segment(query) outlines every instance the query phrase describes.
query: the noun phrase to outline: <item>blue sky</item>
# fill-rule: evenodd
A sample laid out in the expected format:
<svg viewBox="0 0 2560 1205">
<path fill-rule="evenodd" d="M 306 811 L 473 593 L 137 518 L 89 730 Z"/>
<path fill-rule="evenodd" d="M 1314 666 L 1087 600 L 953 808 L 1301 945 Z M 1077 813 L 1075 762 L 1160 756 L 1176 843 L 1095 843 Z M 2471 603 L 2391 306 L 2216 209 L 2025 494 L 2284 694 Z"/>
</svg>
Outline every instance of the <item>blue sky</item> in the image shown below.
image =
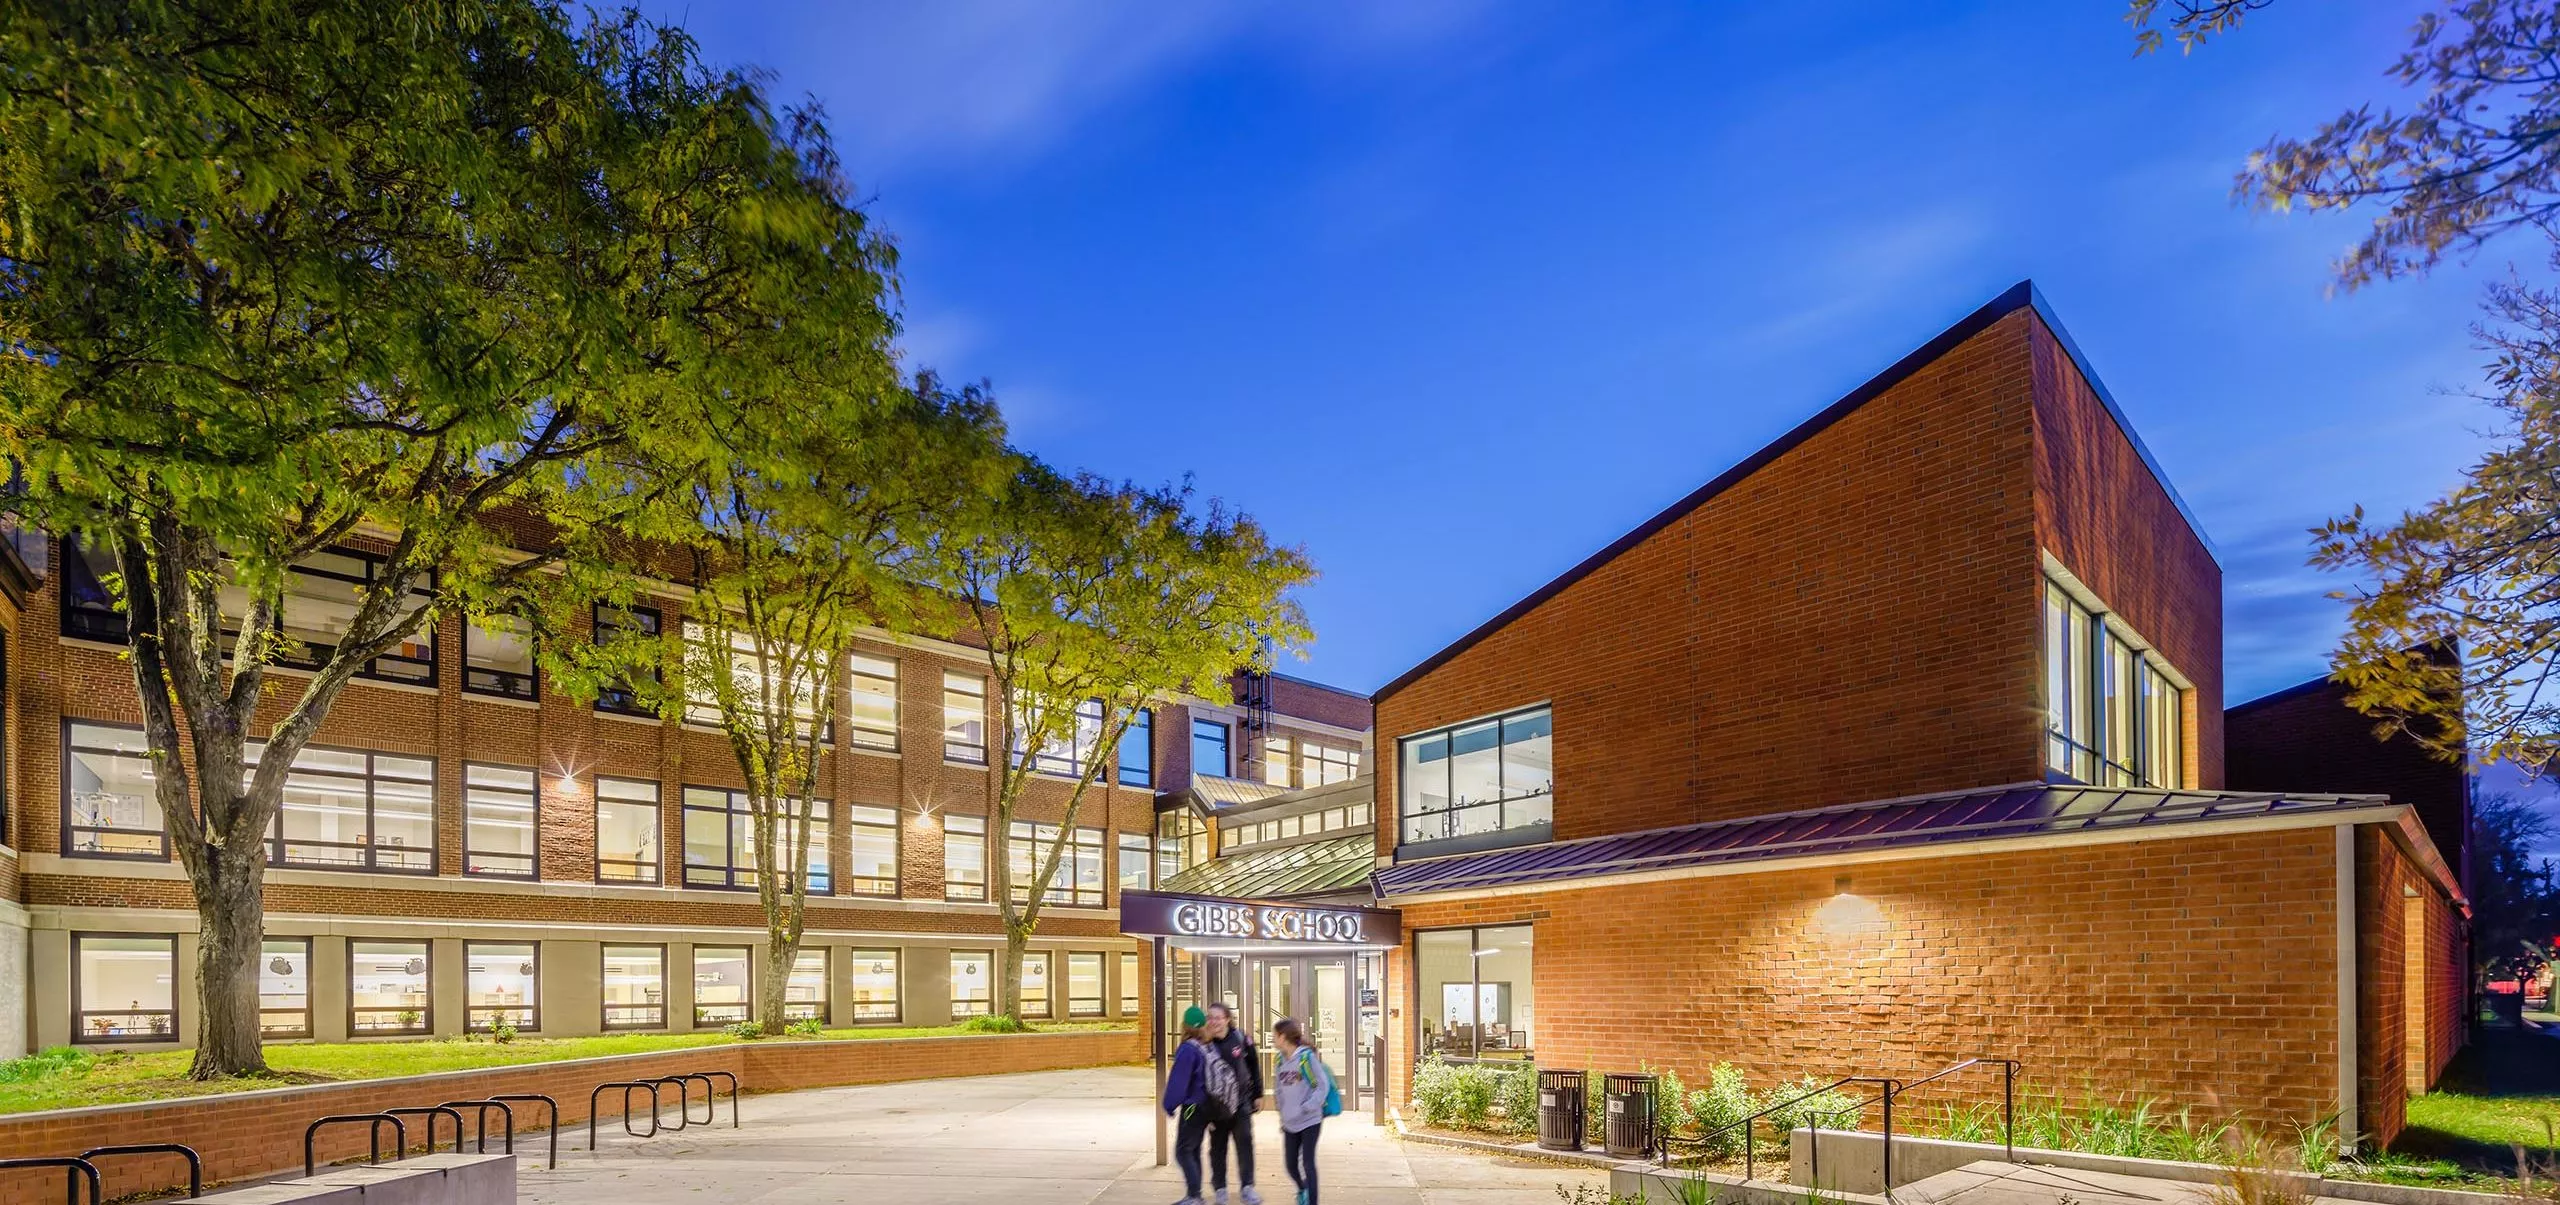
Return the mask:
<svg viewBox="0 0 2560 1205">
<path fill-rule="evenodd" d="M 2331 296 L 2328 267 L 2367 219 L 2250 214 L 2230 204 L 2230 178 L 2253 146 L 2394 90 L 2383 76 L 2416 6 L 2280 4 L 2198 55 L 2135 58 L 2117 0 L 1943 6 L 1899 4 L 1157 3 L 933 2 L 660 5 L 715 56 L 769 68 L 778 97 L 822 100 L 868 207 L 901 244 L 910 361 L 994 385 L 1019 442 L 1059 464 L 1155 482 L 1185 474 L 1308 549 L 1324 576 L 1304 597 L 1319 634 L 1299 674 L 1369 691 L 1761 445 L 2020 278 L 2035 278 L 2206 527 L 2225 567 L 2229 695 L 2234 702 L 2321 673 L 2341 615 L 2333 581 L 2303 567 L 2307 528 L 2354 505 L 2391 513 L 2443 491 L 2477 448 L 2488 414 L 2464 391 L 2484 358 L 2468 336 L 2482 283 L 2534 248 L 2513 242 L 2428 277 Z"/>
</svg>

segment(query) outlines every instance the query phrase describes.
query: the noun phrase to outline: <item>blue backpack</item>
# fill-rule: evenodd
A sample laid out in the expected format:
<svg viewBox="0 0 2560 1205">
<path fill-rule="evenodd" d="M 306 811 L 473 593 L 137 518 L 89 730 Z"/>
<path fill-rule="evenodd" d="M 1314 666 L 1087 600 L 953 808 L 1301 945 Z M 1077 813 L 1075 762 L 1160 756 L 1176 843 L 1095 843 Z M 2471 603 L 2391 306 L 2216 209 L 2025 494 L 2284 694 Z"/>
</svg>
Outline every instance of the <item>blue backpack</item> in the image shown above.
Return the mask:
<svg viewBox="0 0 2560 1205">
<path fill-rule="evenodd" d="M 1342 1102 L 1338 1081 L 1326 1070 L 1324 1074 L 1327 1090 L 1322 1106 L 1321 1115 L 1325 1117 L 1339 1116 L 1342 1111 Z M 1317 1071 L 1317 1066 L 1311 1050 L 1303 1047 L 1297 1052 L 1301 1060 L 1300 1073 L 1303 1078 L 1313 1079 Z"/>
</svg>

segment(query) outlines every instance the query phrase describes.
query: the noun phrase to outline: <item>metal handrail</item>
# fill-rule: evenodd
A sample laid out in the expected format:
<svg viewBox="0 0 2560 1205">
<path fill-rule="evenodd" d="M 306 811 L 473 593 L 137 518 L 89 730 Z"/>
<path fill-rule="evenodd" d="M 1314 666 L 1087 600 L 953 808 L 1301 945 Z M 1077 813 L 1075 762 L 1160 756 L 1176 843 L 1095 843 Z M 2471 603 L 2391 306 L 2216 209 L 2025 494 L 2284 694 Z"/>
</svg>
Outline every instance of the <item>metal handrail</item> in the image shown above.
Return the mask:
<svg viewBox="0 0 2560 1205">
<path fill-rule="evenodd" d="M 189 1199 L 202 1197 L 202 1162 L 198 1153 L 189 1146 L 173 1143 L 101 1146 L 83 1152 L 77 1157 L 94 1163 L 100 1156 L 121 1156 L 155 1154 L 178 1154 L 186 1160 L 189 1170 Z"/>
<path fill-rule="evenodd" d="M 739 1104 L 739 1078 L 734 1074 L 724 1070 L 710 1069 L 703 1071 L 684 1074 L 719 1078 L 727 1081 L 732 1104 L 733 1129 L 741 1127 Z M 713 1101 L 712 1115 L 716 1120 L 716 1095 Z"/>
<path fill-rule="evenodd" d="M 474 1109 L 475 1153 L 486 1153 L 487 1113 L 493 1109 L 500 1111 L 505 1123 L 503 1138 L 503 1152 L 512 1156 L 514 1141 L 513 1109 L 502 1100 L 493 1099 L 447 1101 L 439 1107 L 458 1111 L 465 1108 Z"/>
<path fill-rule="evenodd" d="M 463 1118 L 459 1111 L 449 1106 L 433 1106 L 393 1108 L 382 1110 L 384 1114 L 395 1116 L 422 1115 L 426 1117 L 425 1153 L 434 1154 L 436 1122 L 439 1116 L 450 1117 L 455 1128 L 454 1153 L 461 1155 L 464 1130 Z"/>
<path fill-rule="evenodd" d="M 541 1102 L 549 1109 L 548 1135 L 549 1150 L 547 1167 L 556 1171 L 559 1129 L 558 1106 L 556 1100 L 544 1094 L 530 1093 L 526 1094 L 495 1094 L 488 1099 L 497 1102 Z M 512 1109 L 509 1114 L 512 1129 Z"/>
<path fill-rule="evenodd" d="M 597 1103 L 605 1090 L 619 1088 L 623 1090 L 623 1100 L 621 1121 L 628 1136 L 643 1138 L 655 1136 L 661 1130 L 660 1121 L 661 1100 L 659 1093 L 661 1081 L 615 1081 L 599 1084 L 591 1093 L 589 1112 L 589 1151 L 596 1150 L 597 1122 Z M 649 1130 L 645 1133 L 633 1128 L 631 1105 L 633 1091 L 646 1091 L 651 1095 L 652 1105 Z"/>
<path fill-rule="evenodd" d="M 1884 1189 L 1891 1190 L 1891 1111 L 1894 1097 L 1915 1088 L 1978 1065 L 1998 1064 L 2004 1072 L 2003 1127 L 2004 1160 L 2014 1162 L 2013 1121 L 2015 1077 L 2021 1063 L 2016 1060 L 1980 1056 L 1963 1060 L 1916 1080 L 1894 1084 L 1872 1101 L 1862 1101 L 1840 1109 L 1808 1114 L 1809 1118 L 1835 1118 L 1853 1111 L 1862 1111 L 1866 1104 L 1881 1101 L 1884 1119 L 1882 1160 Z M 1818 1134 L 1809 1137 L 1808 1172 L 1814 1184 L 1819 1186 L 1819 1140 Z"/>
<path fill-rule="evenodd" d="M 392 1126 L 395 1134 L 394 1159 L 402 1157 L 406 1151 L 405 1124 L 397 1117 L 387 1113 L 376 1112 L 325 1116 L 315 1120 L 305 1130 L 305 1179 L 316 1173 L 315 1140 L 317 1132 L 328 1125 L 361 1121 L 369 1123 L 370 1163 L 381 1163 L 381 1126 L 386 1123 Z"/>
<path fill-rule="evenodd" d="M 89 1187 L 91 1205 L 102 1205 L 103 1199 L 101 1181 L 96 1168 L 85 1159 L 74 1157 L 25 1157 L 0 1159 L 0 1170 L 19 1168 L 61 1168 L 66 1170 L 66 1205 L 79 1205 L 79 1188 L 84 1179 Z"/>
<path fill-rule="evenodd" d="M 1663 1127 L 1656 1126 L 1656 1147 L 1664 1162 L 1668 1162 L 1671 1144 L 1675 1142 L 1697 1144 L 1702 1148 L 1711 1139 L 1738 1128 L 1742 1130 L 1747 1180 L 1756 1179 L 1756 1153 L 1752 1127 L 1763 1118 L 1785 1110 L 1804 1101 L 1853 1083 L 1880 1084 L 1888 1095 L 1897 1081 L 1879 1077 L 1849 1076 L 1800 1094 L 1756 1112 L 1745 1118 L 1703 1132 L 1693 1138 L 1678 1138 L 1663 1132 Z M 1885 1118 L 1888 1136 L 1890 1132 L 1890 1105 L 1888 1099 Z M 1887 1145 L 1887 1172 L 1889 1180 L 1889 1139 Z"/>
</svg>

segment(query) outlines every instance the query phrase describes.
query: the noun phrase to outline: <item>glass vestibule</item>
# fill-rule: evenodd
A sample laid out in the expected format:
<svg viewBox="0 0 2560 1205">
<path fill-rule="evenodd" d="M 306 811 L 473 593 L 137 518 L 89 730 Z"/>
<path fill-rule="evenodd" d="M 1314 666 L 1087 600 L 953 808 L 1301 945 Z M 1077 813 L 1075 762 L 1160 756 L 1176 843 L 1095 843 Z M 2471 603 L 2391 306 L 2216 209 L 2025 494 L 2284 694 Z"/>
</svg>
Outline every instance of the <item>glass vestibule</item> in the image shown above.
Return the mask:
<svg viewBox="0 0 2560 1205">
<path fill-rule="evenodd" d="M 1530 925 L 1422 932 L 1414 937 L 1420 1051 L 1458 1058 L 1530 1060 L 1534 1030 L 1533 933 Z"/>
</svg>

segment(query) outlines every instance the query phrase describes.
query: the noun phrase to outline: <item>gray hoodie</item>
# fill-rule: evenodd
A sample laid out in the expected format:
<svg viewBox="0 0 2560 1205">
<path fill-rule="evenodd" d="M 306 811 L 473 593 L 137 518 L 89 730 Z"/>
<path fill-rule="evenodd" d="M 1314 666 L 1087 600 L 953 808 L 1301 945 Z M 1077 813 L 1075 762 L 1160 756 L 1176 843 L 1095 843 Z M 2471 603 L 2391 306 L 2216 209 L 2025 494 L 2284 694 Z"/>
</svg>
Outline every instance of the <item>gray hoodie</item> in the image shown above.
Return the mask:
<svg viewBox="0 0 2560 1205">
<path fill-rule="evenodd" d="M 1320 1124 L 1324 1119 L 1323 1106 L 1333 1083 L 1331 1072 L 1313 1048 L 1301 1047 L 1296 1051 L 1285 1054 L 1275 1060 L 1275 1089 L 1281 1127 L 1286 1132 L 1299 1132 Z"/>
</svg>

